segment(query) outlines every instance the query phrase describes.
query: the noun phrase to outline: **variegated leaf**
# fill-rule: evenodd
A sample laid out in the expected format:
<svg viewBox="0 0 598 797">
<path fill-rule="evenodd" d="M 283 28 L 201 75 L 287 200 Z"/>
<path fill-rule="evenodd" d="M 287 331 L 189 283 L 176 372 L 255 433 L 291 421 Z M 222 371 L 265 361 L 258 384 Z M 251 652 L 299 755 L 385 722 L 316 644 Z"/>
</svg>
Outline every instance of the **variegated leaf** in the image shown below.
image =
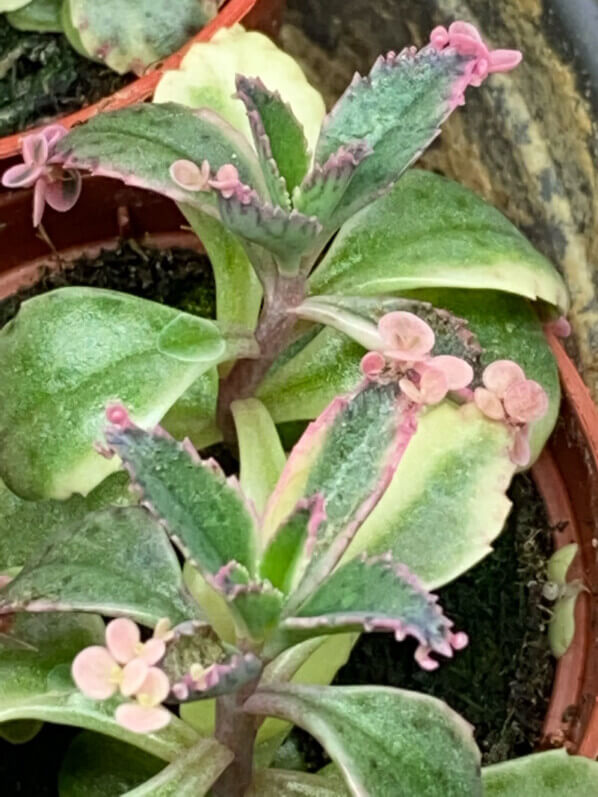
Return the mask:
<svg viewBox="0 0 598 797">
<path fill-rule="evenodd" d="M 567 311 L 568 299 L 565 283 L 556 270 L 501 213 L 464 186 L 432 173 L 417 169 L 409 172 L 387 196 L 379 199 L 345 225 L 311 277 L 310 283 L 312 294 L 374 295 L 398 293 L 419 288 L 462 288 L 506 291 L 532 299 L 542 299 Z"/>
<path fill-rule="evenodd" d="M 360 797 L 371 795 L 392 795 L 398 797 L 481 797 L 480 754 L 474 742 L 471 727 L 445 704 L 434 698 L 408 691 L 379 687 L 324 687 L 277 685 L 258 690 L 244 705 L 245 711 L 261 715 L 273 715 L 293 722 L 315 736 L 341 770 L 350 794 Z"/>
<path fill-rule="evenodd" d="M 126 419 L 122 423 L 110 425 L 106 431 L 106 439 L 110 449 L 119 456 L 142 492 L 144 502 L 155 516 L 159 518 L 176 544 L 187 558 L 206 576 L 214 576 L 231 561 L 236 561 L 251 574 L 255 573 L 256 535 L 254 518 L 236 482 L 228 482 L 218 464 L 214 460 L 203 461 L 188 443 L 179 444 L 164 432 L 152 433 L 145 432 Z"/>
<path fill-rule="evenodd" d="M 409 47 L 398 54 L 392 53 L 378 58 L 367 77 L 362 77 L 357 74 L 324 122 L 316 150 L 316 162 L 322 165 L 341 147 L 363 140 L 372 150 L 372 155 L 361 162 L 334 215 L 333 227 L 337 227 L 357 211 L 373 201 L 380 193 L 390 188 L 408 166 L 425 150 L 438 134 L 440 126 L 456 106 L 456 98 L 463 89 L 467 65 L 472 56 L 463 56 L 451 48 L 438 52 L 430 46 L 418 52 Z"/>
<path fill-rule="evenodd" d="M 139 506 L 109 509 L 90 514 L 70 527 L 54 535 L 50 541 L 42 540 L 17 576 L 0 593 L 0 614 L 22 609 L 33 612 L 72 611 L 89 611 L 111 616 L 128 616 L 140 623 L 153 627 L 163 617 L 174 623 L 201 616 L 199 608 L 183 585 L 181 571 L 175 554 L 160 524 Z"/>
</svg>

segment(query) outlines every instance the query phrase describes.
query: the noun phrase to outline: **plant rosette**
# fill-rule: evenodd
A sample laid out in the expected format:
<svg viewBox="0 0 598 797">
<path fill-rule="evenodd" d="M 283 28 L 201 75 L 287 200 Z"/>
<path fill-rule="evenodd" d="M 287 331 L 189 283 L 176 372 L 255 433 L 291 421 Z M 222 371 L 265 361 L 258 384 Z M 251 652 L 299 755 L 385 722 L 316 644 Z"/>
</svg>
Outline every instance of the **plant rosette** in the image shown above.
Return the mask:
<svg viewBox="0 0 598 797">
<path fill-rule="evenodd" d="M 492 73 L 516 68 L 519 52 L 488 49 L 475 27 L 457 22 L 432 32 L 428 46 L 380 57 L 367 78 L 357 76 L 327 117 L 317 93 L 271 44 L 237 29 L 190 50 L 178 76 L 167 76 L 155 103 L 105 113 L 59 136 L 27 139 L 23 162 L 4 175 L 5 182 L 26 184 L 61 212 L 50 198 L 62 176 L 87 171 L 157 193 L 177 203 L 208 252 L 216 283 L 216 319 L 206 319 L 107 289 L 63 288 L 27 301 L 0 333 L 0 472 L 13 518 L 4 537 L 0 719 L 50 720 L 83 727 L 137 747 L 128 794 L 290 795 L 294 793 L 421 797 L 593 793 L 598 786 L 598 763 L 560 751 L 540 753 L 482 769 L 470 726 L 445 703 L 420 693 L 378 686 L 328 687 L 359 633 L 391 633 L 399 642 L 412 637 L 416 662 L 431 672 L 468 645 L 467 628 L 455 628 L 432 593 L 489 555 L 510 508 L 505 492 L 515 471 L 535 463 L 557 420 L 560 396 L 557 365 L 543 327 L 566 333 L 567 293 L 560 275 L 502 215 L 456 183 L 408 168 L 437 135 L 441 124 Z M 182 401 L 202 414 L 212 438 L 239 447 L 240 474 L 227 477 L 190 428 L 178 443 L 160 423 Z M 315 775 L 267 767 L 293 723 L 320 740 L 333 765 Z M 566 655 L 562 620 L 587 586 L 569 581 L 567 552 L 549 564 L 558 607 L 551 636 L 557 653 Z M 95 737 L 76 743 L 91 765 L 73 771 L 74 752 L 62 775 L 73 790 L 108 775 L 84 747 L 106 745 Z M 13 521 L 32 505 L 57 510 L 55 527 L 40 534 Z M 281 444 L 275 424 L 295 420 L 312 421 L 288 453 Z M 76 492 L 87 496 L 89 510 L 67 521 Z M 281 64 L 271 87 L 258 59 Z M 163 767 L 146 779 L 156 757 Z"/>
</svg>

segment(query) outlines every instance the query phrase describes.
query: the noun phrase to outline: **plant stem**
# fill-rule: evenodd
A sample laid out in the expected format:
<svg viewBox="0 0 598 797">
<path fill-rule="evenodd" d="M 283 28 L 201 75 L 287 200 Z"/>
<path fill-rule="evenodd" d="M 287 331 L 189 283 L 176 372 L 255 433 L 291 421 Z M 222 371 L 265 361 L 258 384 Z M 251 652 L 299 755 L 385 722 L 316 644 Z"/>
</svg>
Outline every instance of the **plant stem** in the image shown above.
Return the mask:
<svg viewBox="0 0 598 797">
<path fill-rule="evenodd" d="M 264 302 L 256 333 L 256 339 L 260 348 L 260 357 L 256 359 L 242 359 L 237 362 L 226 379 L 220 383 L 218 414 L 218 424 L 223 433 L 225 440 L 232 441 L 234 437 L 234 428 L 230 414 L 230 405 L 232 401 L 253 396 L 260 383 L 276 358 L 292 340 L 294 329 L 298 319 L 287 311 L 300 304 L 305 295 L 305 277 L 282 277 L 278 275 L 272 285 L 265 291 Z"/>
<path fill-rule="evenodd" d="M 215 738 L 234 753 L 235 758 L 212 787 L 213 797 L 242 797 L 252 781 L 253 752 L 258 723 L 255 717 L 244 713 L 240 708 L 255 690 L 259 679 L 257 679 L 236 692 L 221 696 L 216 699 L 216 717 Z"/>
</svg>

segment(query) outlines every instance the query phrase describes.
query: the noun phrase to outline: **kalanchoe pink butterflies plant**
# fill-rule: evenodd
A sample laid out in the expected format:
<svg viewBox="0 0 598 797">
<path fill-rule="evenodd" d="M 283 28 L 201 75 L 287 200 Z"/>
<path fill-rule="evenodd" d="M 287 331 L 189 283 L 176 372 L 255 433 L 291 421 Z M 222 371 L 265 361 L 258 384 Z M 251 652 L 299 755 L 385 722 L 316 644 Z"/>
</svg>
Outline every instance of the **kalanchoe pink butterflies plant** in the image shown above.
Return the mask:
<svg viewBox="0 0 598 797">
<path fill-rule="evenodd" d="M 159 192 L 177 202 L 206 247 L 215 273 L 217 319 L 205 319 L 112 291 L 70 287 L 30 300 L 0 334 L 0 472 L 14 519 L 30 500 L 58 520 L 40 539 L 13 522 L 8 534 L 16 546 L 4 553 L 0 609 L 5 648 L 0 661 L 6 675 L 0 719 L 51 719 L 109 734 L 164 762 L 161 771 L 128 794 L 345 795 L 452 797 L 525 794 L 542 777 L 547 797 L 564 794 L 560 782 L 591 794 L 598 784 L 597 764 L 556 751 L 482 770 L 470 727 L 444 703 L 422 694 L 376 686 L 328 687 L 359 633 L 381 632 L 415 640 L 415 659 L 429 671 L 468 645 L 466 629 L 455 629 L 432 593 L 488 554 L 510 508 L 504 493 L 517 466 L 525 467 L 538 455 L 558 414 L 558 375 L 533 302 L 541 299 L 542 320 L 551 323 L 567 308 L 566 291 L 557 273 L 500 214 L 457 185 L 421 171 L 403 173 L 438 134 L 440 124 L 488 74 L 517 66 L 519 53 L 489 49 L 471 24 L 435 29 L 429 46 L 379 58 L 367 79 L 357 76 L 311 140 L 314 114 L 321 122 L 321 101 L 286 57 L 257 35 L 235 30 L 192 52 L 153 103 L 101 115 L 45 146 L 37 140 L 24 143 L 25 164 L 8 181 L 60 180 L 57 168 L 91 171 Z M 310 774 L 270 768 L 273 755 L 294 722 L 320 740 L 333 761 L 333 772 Z M 287 80 L 297 112 L 251 68 L 248 77 L 226 68 L 231 53 L 253 59 L 263 49 L 274 82 Z M 240 474 L 230 477 L 200 450 L 220 439 L 239 448 Z M 286 457 L 275 424 L 312 420 Z M 202 70 L 212 57 L 218 68 L 208 80 Z M 124 466 L 133 492 L 125 493 L 120 472 Z"/>
</svg>

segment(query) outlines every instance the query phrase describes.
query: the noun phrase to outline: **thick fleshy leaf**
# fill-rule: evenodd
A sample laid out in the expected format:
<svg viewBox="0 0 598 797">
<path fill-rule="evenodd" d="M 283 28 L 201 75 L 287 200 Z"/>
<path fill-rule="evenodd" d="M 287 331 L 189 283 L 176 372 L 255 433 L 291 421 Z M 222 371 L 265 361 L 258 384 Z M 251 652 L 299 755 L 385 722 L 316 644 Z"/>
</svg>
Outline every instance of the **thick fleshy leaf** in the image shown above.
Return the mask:
<svg viewBox="0 0 598 797">
<path fill-rule="evenodd" d="M 175 636 L 167 645 L 166 653 L 159 666 L 167 674 L 171 687 L 171 699 L 177 702 L 183 702 L 204 699 L 236 690 L 259 675 L 262 663 L 251 653 L 243 654 L 227 645 L 223 645 L 214 631 L 209 626 L 191 623 L 186 623 L 175 628 Z"/>
<path fill-rule="evenodd" d="M 308 773 L 289 770 L 265 769 L 256 771 L 252 783 L 245 797 L 345 797 L 348 793 L 344 786 L 321 776 Z"/>
<path fill-rule="evenodd" d="M 306 174 L 309 167 L 310 158 L 303 130 L 290 106 L 285 103 L 278 92 L 270 92 L 259 78 L 236 77 L 237 95 L 246 107 L 256 149 L 262 163 L 262 167 L 270 170 L 271 198 L 283 207 L 290 205 L 290 195 Z"/>
<path fill-rule="evenodd" d="M 142 493 L 144 501 L 152 513 L 161 520 L 170 535 L 186 557 L 205 575 L 214 576 L 228 563 L 235 560 L 252 574 L 255 569 L 255 523 L 244 497 L 235 482 L 228 482 L 215 460 L 202 461 L 192 447 L 178 443 L 167 435 L 147 433 L 126 421 L 122 426 L 112 425 L 106 431 L 106 438 L 109 446 L 122 460 Z"/>
<path fill-rule="evenodd" d="M 247 183 L 260 194 L 266 195 L 259 165 L 252 149 L 242 135 L 212 111 L 205 109 L 194 111 L 176 104 L 153 104 L 143 103 L 116 111 L 100 114 L 75 128 L 57 144 L 56 151 L 68 168 L 90 169 L 94 174 L 118 178 L 128 184 L 150 189 L 181 202 L 216 213 L 216 194 L 211 191 L 189 191 L 179 186 L 170 176 L 170 167 L 178 160 L 189 160 L 199 165 L 207 159 L 214 174 L 222 165 L 233 163 L 238 170 L 242 182 Z"/>
<path fill-rule="evenodd" d="M 239 448 L 240 472 L 240 482 L 242 491 L 253 503 L 259 515 L 264 511 L 268 498 L 274 489 L 285 464 L 286 458 L 274 422 L 262 403 L 255 398 L 232 402 L 231 409 L 233 415 Z"/>
<path fill-rule="evenodd" d="M 152 628 L 160 618 L 168 618 L 173 624 L 200 616 L 199 608 L 183 586 L 181 570 L 175 554 L 161 525 L 140 506 L 109 509 L 91 514 L 41 544 L 33 553 L 19 574 L 0 594 L 0 614 L 13 608 L 35 612 L 78 610 L 95 612 L 110 616 L 127 616 Z"/>
<path fill-rule="evenodd" d="M 362 161 L 373 153 L 365 142 L 361 141 L 342 147 L 328 158 L 324 164 L 315 164 L 313 168 L 293 194 L 293 204 L 298 210 L 309 215 L 315 215 L 324 225 L 329 224 L 334 213 L 337 209 L 343 198 Z"/>
<path fill-rule="evenodd" d="M 28 4 L 32 0 L 0 0 L 0 13 L 7 12 L 21 8 Z"/>
<path fill-rule="evenodd" d="M 431 650 L 451 657 L 452 623 L 443 614 L 434 597 L 427 593 L 405 566 L 396 562 L 388 555 L 369 558 L 365 555 L 356 558 L 335 570 L 332 574 L 306 602 L 291 615 L 287 614 L 281 623 L 280 640 L 297 641 L 322 634 L 351 631 L 381 631 L 394 633 L 396 639 L 402 641 L 409 635 L 417 640 L 425 656 Z"/>
<path fill-rule="evenodd" d="M 137 499 L 129 489 L 129 479 L 126 473 L 117 473 L 112 475 L 86 497 L 75 495 L 65 501 L 50 500 L 37 502 L 25 501 L 16 496 L 0 482 L 0 571 L 22 566 L 40 545 L 50 540 L 61 530 L 71 526 L 76 522 L 81 521 L 90 513 L 112 506 L 125 506 L 137 503 Z"/>
<path fill-rule="evenodd" d="M 398 54 L 392 53 L 378 58 L 367 77 L 361 77 L 357 74 L 324 122 L 316 150 L 316 162 L 322 166 L 340 147 L 362 140 L 373 152 L 360 164 L 335 214 L 336 228 L 358 210 L 371 202 L 382 192 L 391 187 L 404 171 L 429 145 L 439 133 L 439 128 L 457 104 L 455 100 L 463 86 L 464 75 L 471 56 L 460 55 L 453 48 L 438 52 L 429 46 L 418 52 L 409 47 Z"/>
<path fill-rule="evenodd" d="M 219 220 L 188 205 L 179 204 L 180 208 L 205 248 L 210 260 L 214 276 L 216 292 L 216 313 L 218 321 L 230 324 L 237 324 L 250 330 L 255 330 L 262 299 L 262 289 L 252 265 L 240 241 Z"/>
<path fill-rule="evenodd" d="M 61 15 L 62 0 L 28 0 L 27 4 L 20 9 L 7 13 L 7 19 L 13 27 L 23 31 L 50 32 L 62 32 Z M 1 5 L 0 10 L 4 10 Z"/>
<path fill-rule="evenodd" d="M 268 540 L 295 509 L 299 501 L 321 495 L 323 504 L 320 520 L 308 536 L 309 556 L 292 598 L 293 605 L 299 605 L 332 569 L 342 555 L 359 528 L 383 494 L 416 428 L 416 408 L 404 400 L 397 385 L 365 382 L 351 397 L 335 399 L 316 421 L 310 425 L 291 453 L 267 508 L 262 526 L 263 537 Z"/>
<path fill-rule="evenodd" d="M 104 643 L 104 625 L 98 616 L 55 613 L 40 615 L 21 613 L 13 617 L 13 633 L 27 643 L 27 649 L 16 650 L 0 647 L 0 722 L 16 719 L 34 719 L 76 726 L 99 732 L 132 744 L 163 760 L 172 760 L 197 740 L 197 734 L 187 725 L 174 716 L 166 728 L 158 733 L 144 734 L 133 733 L 118 724 L 114 718 L 115 700 L 98 702 L 86 698 L 75 688 L 70 675 L 71 664 L 78 652 L 86 646 Z"/>
<path fill-rule="evenodd" d="M 598 762 L 579 756 L 570 756 L 564 749 L 560 749 L 527 756 L 484 768 L 482 773 L 483 777 L 484 797 L 568 797 L 569 795 L 590 796 L 598 793 Z"/>
<path fill-rule="evenodd" d="M 402 292 L 418 288 L 441 287 L 492 289 L 515 293 L 531 299 L 542 299 L 566 311 L 568 299 L 563 280 L 554 268 L 501 213 L 460 184 L 421 170 L 413 170 L 386 196 L 379 199 L 345 225 L 311 278 L 312 293 L 371 295 Z"/>
<path fill-rule="evenodd" d="M 235 93 L 236 75 L 262 78 L 270 92 L 278 92 L 291 109 L 300 124 L 294 125 L 289 111 L 285 122 L 280 114 L 276 120 L 276 136 L 269 132 L 274 153 L 290 191 L 296 180 L 302 177 L 303 163 L 301 134 L 303 129 L 310 150 L 314 149 L 325 112 L 324 102 L 321 96 L 308 82 L 297 61 L 280 49 L 267 37 L 255 31 L 246 31 L 239 25 L 219 30 L 210 41 L 194 44 L 183 59 L 179 69 L 165 72 L 154 94 L 154 102 L 176 102 L 195 108 L 210 107 L 245 135 L 246 140 L 251 140 L 251 132 L 244 105 Z M 268 110 L 282 114 L 284 109 L 272 105 Z"/>
<path fill-rule="evenodd" d="M 203 797 L 208 794 L 211 786 L 234 758 L 233 753 L 214 739 L 202 739 L 196 744 L 150 780 L 127 793 L 123 797 L 187 797 Z"/>
<path fill-rule="evenodd" d="M 161 332 L 173 321 L 188 316 L 163 305 L 118 292 L 91 288 L 76 287 L 57 290 L 24 302 L 17 316 L 0 331 L 0 367 L 3 377 L 0 386 L 0 475 L 10 489 L 27 499 L 66 498 L 74 492 L 87 493 L 118 467 L 118 462 L 101 457 L 94 449 L 105 423 L 104 411 L 107 403 L 118 398 L 125 402 L 135 419 L 143 425 L 154 425 L 199 376 L 227 356 L 226 349 L 217 356 L 219 334 L 214 322 L 202 321 L 212 354 L 201 360 L 185 360 L 177 356 L 176 339 L 170 336 L 168 348 L 160 343 Z M 200 328 L 194 325 L 198 344 Z"/>
<path fill-rule="evenodd" d="M 459 576 L 491 552 L 491 543 L 501 532 L 511 505 L 505 494 L 515 469 L 508 452 L 510 439 L 504 426 L 486 420 L 472 404 L 461 408 L 446 403 L 432 409 L 419 420 L 418 428 L 384 496 L 364 524 L 345 555 L 345 561 L 360 553 L 379 554 L 391 550 L 394 557 L 407 565 L 421 580 L 428 589 L 437 588 Z"/>
<path fill-rule="evenodd" d="M 295 723 L 316 737 L 342 771 L 350 793 L 359 797 L 376 794 L 404 797 L 481 797 L 480 754 L 473 740 L 472 730 L 463 719 L 439 700 L 417 693 L 381 687 L 317 687 L 284 685 L 260 690 L 246 702 L 245 710 L 256 714 L 277 716 Z"/>
<path fill-rule="evenodd" d="M 59 775 L 58 789 L 59 797 L 105 797 L 109 795 L 121 795 L 151 778 L 164 768 L 163 761 L 130 745 L 100 734 L 84 731 L 75 737 L 69 748 L 63 761 Z"/>
<path fill-rule="evenodd" d="M 220 433 L 216 426 L 216 414 L 219 382 L 217 368 L 211 368 L 199 377 L 185 392 L 170 409 L 162 419 L 161 424 L 172 436 L 178 439 L 189 438 L 197 449 L 209 446 L 220 439 Z"/>
<path fill-rule="evenodd" d="M 209 582 L 212 587 L 222 594 L 235 618 L 238 629 L 237 634 L 242 638 L 249 637 L 256 641 L 260 641 L 267 637 L 277 623 L 282 610 L 283 602 L 283 594 L 268 582 L 260 581 L 252 581 L 248 570 L 232 560 L 228 565 L 224 566 Z"/>
<path fill-rule="evenodd" d="M 124 74 L 131 71 L 141 75 L 145 68 L 176 51 L 195 33 L 217 14 L 219 0 L 177 0 L 176 4 L 156 4 L 154 0 L 105 0 L 99 3 L 94 0 L 67 0 L 72 24 L 78 33 L 82 45 L 90 57 L 103 62 L 117 72 Z"/>
<path fill-rule="evenodd" d="M 276 423 L 315 418 L 336 396 L 354 390 L 364 377 L 360 369 L 360 361 L 365 352 L 362 346 L 327 325 L 321 332 L 316 326 L 308 332 L 275 362 L 257 391 L 258 398 L 265 404 Z"/>
<path fill-rule="evenodd" d="M 300 257 L 316 245 L 317 237 L 321 230 L 321 226 L 315 216 L 307 216 L 295 210 L 287 211 L 282 208 L 262 201 L 255 192 L 242 199 L 235 195 L 226 198 L 221 194 L 219 200 L 220 215 L 223 222 L 230 231 L 248 240 L 265 248 L 275 254 L 283 271 L 293 273 L 298 269 Z"/>
</svg>

